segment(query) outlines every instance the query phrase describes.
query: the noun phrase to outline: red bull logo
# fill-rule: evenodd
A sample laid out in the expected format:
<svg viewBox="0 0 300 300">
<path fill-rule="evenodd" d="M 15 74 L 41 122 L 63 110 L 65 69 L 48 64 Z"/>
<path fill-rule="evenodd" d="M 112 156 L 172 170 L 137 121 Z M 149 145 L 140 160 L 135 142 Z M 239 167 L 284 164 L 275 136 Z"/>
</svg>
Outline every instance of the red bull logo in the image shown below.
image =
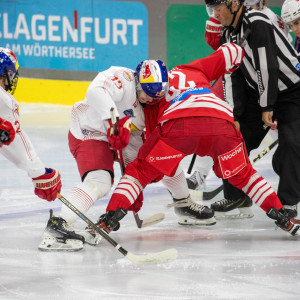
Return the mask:
<svg viewBox="0 0 300 300">
<path fill-rule="evenodd" d="M 147 64 L 146 63 L 145 68 L 143 71 L 142 76 L 143 80 L 147 79 L 152 75 L 151 72 L 149 64 Z"/>
</svg>

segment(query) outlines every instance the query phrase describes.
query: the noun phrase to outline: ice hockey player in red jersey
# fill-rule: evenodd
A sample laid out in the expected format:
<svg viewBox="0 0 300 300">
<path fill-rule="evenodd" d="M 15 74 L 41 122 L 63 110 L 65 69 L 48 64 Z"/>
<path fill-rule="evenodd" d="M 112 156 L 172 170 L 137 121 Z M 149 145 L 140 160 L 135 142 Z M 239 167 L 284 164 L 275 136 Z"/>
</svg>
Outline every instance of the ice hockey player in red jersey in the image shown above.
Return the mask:
<svg viewBox="0 0 300 300">
<path fill-rule="evenodd" d="M 241 133 L 235 128 L 231 107 L 211 92 L 210 82 L 223 74 L 232 72 L 242 61 L 244 53 L 241 47 L 230 43 L 223 45 L 213 54 L 203 59 L 199 59 L 188 64 L 177 66 L 169 72 L 169 90 L 166 96 L 159 104 L 159 109 L 149 106 L 145 110 L 145 115 L 152 116 L 151 123 L 155 128 L 140 149 L 137 158 L 127 166 L 125 172 L 111 198 L 106 211 L 99 219 L 98 224 L 107 231 L 116 230 L 120 227 L 119 221 L 126 215 L 128 207 L 134 203 L 139 194 L 147 184 L 160 180 L 164 174 L 172 176 L 181 160 L 187 155 L 194 153 L 201 156 L 207 155 L 212 157 L 214 161 L 213 170 L 218 177 L 227 178 L 231 184 L 244 191 L 259 206 L 265 211 L 270 218 L 275 219 L 278 226 L 294 235 L 298 233 L 299 225 L 296 221 L 288 216 L 275 192 L 265 179 L 256 172 L 249 162 L 244 142 Z M 148 61 L 143 61 L 137 75 L 148 80 L 140 81 L 144 93 L 149 95 L 149 89 L 155 84 L 151 79 L 151 74 L 146 73 Z M 177 209 L 181 209 L 181 201 L 174 201 L 174 205 Z"/>
<path fill-rule="evenodd" d="M 61 178 L 60 174 L 57 170 L 50 168 L 46 168 L 36 153 L 28 137 L 20 125 L 19 116 L 19 106 L 15 98 L 12 96 L 15 91 L 17 86 L 19 65 L 16 56 L 10 49 L 0 47 L 0 153 L 19 168 L 27 172 L 28 176 L 32 179 L 35 189 L 34 191 L 37 196 L 48 201 L 54 201 L 58 192 L 61 190 Z"/>
</svg>

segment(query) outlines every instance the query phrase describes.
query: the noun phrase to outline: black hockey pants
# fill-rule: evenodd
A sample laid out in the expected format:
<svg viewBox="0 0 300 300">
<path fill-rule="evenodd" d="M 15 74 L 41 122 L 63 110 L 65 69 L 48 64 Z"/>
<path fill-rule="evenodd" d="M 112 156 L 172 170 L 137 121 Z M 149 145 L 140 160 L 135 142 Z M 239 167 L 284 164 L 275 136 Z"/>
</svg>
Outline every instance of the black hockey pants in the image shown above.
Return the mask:
<svg viewBox="0 0 300 300">
<path fill-rule="evenodd" d="M 278 100 L 274 111 L 278 121 L 278 129 L 279 145 L 274 154 L 272 162 L 274 171 L 279 175 L 279 185 L 277 194 L 283 205 L 297 205 L 300 201 L 300 83 L 295 85 L 284 92 L 279 94 Z"/>
</svg>

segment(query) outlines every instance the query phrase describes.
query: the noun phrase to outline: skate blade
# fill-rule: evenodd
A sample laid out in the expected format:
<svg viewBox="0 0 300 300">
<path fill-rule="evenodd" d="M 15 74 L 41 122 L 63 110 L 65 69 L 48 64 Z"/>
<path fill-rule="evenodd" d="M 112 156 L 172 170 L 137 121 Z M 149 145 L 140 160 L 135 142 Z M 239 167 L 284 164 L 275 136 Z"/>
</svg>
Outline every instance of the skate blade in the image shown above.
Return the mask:
<svg viewBox="0 0 300 300">
<path fill-rule="evenodd" d="M 43 240 L 38 247 L 39 250 L 42 251 L 49 251 L 47 252 L 54 251 L 67 251 L 71 252 L 80 251 L 82 248 L 83 250 L 83 245 L 82 241 L 78 240 L 71 239 L 67 240 L 66 241 L 65 243 L 59 242 L 54 238 L 44 238 Z"/>
<path fill-rule="evenodd" d="M 215 211 L 215 218 L 218 220 L 222 220 L 239 219 L 246 219 L 254 217 L 254 215 L 252 211 L 249 207 L 244 207 L 246 208 L 238 208 L 239 212 L 240 213 L 234 214 L 226 214 L 229 212 L 219 212 Z M 230 212 L 232 212 L 231 210 Z"/>
<path fill-rule="evenodd" d="M 193 219 L 188 217 L 182 216 L 180 217 L 178 217 L 178 224 L 183 225 L 193 225 L 206 226 L 210 226 L 216 224 L 216 219 L 214 217 L 207 219 Z"/>
</svg>

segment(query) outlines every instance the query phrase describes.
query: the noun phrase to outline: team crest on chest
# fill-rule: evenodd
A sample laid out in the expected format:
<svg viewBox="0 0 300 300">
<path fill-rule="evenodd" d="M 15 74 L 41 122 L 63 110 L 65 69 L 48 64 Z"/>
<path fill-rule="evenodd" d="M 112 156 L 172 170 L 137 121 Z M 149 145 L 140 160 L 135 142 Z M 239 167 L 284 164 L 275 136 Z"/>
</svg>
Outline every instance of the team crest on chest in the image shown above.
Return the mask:
<svg viewBox="0 0 300 300">
<path fill-rule="evenodd" d="M 129 73 L 125 71 L 123 72 L 123 76 L 127 81 L 131 82 L 131 77 Z"/>
<path fill-rule="evenodd" d="M 122 112 L 125 114 L 123 115 L 128 116 L 132 118 L 135 117 L 134 114 L 133 110 L 132 109 L 129 109 Z"/>
</svg>

